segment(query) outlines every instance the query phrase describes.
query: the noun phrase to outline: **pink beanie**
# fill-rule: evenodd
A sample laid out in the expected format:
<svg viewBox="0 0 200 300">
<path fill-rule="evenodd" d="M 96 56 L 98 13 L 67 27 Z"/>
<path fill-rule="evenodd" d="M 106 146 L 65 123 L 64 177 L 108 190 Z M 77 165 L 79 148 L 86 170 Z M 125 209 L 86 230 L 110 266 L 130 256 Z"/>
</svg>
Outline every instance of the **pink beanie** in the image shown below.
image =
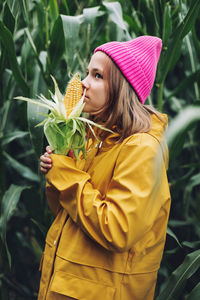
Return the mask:
<svg viewBox="0 0 200 300">
<path fill-rule="evenodd" d="M 125 77 L 130 83 L 137 94 L 142 104 L 143 104 L 149 95 L 153 86 L 155 78 L 157 65 L 159 58 L 162 46 L 162 42 L 160 38 L 152 36 L 141 36 L 130 41 L 122 42 L 117 42 L 115 41 L 106 43 L 96 48 L 94 52 L 101 51 L 107 54 L 114 61 Z"/>
</svg>

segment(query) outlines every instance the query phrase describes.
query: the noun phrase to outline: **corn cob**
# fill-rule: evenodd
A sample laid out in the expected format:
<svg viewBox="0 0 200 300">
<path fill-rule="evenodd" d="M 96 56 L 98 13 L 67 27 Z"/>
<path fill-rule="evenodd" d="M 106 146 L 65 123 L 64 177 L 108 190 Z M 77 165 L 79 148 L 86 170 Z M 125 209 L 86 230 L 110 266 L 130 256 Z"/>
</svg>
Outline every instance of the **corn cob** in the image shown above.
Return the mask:
<svg viewBox="0 0 200 300">
<path fill-rule="evenodd" d="M 68 118 L 73 109 L 80 100 L 82 95 L 82 84 L 80 80 L 80 74 L 78 73 L 76 73 L 72 78 L 69 83 L 67 87 L 66 93 L 64 99 L 64 103 L 66 111 L 66 114 L 67 118 Z"/>
</svg>

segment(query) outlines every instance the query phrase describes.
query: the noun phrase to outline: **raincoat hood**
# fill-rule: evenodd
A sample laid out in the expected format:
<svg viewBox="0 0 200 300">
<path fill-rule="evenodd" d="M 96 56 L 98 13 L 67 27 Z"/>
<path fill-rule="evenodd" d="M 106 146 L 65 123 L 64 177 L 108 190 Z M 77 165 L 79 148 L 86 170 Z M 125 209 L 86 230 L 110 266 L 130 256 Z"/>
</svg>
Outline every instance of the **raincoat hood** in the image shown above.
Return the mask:
<svg viewBox="0 0 200 300">
<path fill-rule="evenodd" d="M 165 137 L 165 132 L 167 128 L 168 124 L 168 118 L 166 114 L 160 114 L 160 115 L 163 120 L 162 122 L 154 113 L 152 116 L 152 126 L 151 130 L 146 134 L 148 134 L 155 138 L 157 140 L 161 147 L 160 149 L 161 151 L 162 157 L 165 163 L 166 171 L 168 168 L 168 163 L 169 159 L 168 148 L 167 143 Z"/>
<path fill-rule="evenodd" d="M 168 168 L 168 159 L 169 161 L 168 149 L 166 141 L 164 137 L 166 129 L 167 129 L 168 125 L 168 118 L 166 114 L 159 114 L 159 115 L 161 119 L 160 120 L 156 114 L 152 114 L 152 126 L 150 131 L 143 134 L 147 134 L 151 136 L 156 139 L 161 146 L 161 151 L 162 157 L 165 163 L 166 171 Z M 119 134 L 117 133 L 113 133 L 106 137 L 106 138 L 100 145 L 102 151 L 105 151 L 112 147 L 114 142 L 116 141 L 119 136 Z M 96 132 L 98 136 L 99 130 L 99 129 L 98 128 Z M 93 142 L 95 143 L 95 139 Z M 126 138 L 129 139 L 129 138 L 130 137 Z M 137 133 L 140 134 L 142 133 Z"/>
</svg>

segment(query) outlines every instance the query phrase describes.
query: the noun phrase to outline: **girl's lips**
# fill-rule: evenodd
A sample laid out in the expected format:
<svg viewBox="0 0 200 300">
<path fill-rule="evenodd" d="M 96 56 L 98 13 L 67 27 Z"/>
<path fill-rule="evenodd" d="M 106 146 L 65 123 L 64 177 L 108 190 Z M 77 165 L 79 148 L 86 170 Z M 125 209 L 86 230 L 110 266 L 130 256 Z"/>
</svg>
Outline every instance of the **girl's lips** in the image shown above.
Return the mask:
<svg viewBox="0 0 200 300">
<path fill-rule="evenodd" d="M 85 103 L 86 102 L 90 101 L 89 100 L 89 99 L 86 95 L 84 98 Z"/>
</svg>

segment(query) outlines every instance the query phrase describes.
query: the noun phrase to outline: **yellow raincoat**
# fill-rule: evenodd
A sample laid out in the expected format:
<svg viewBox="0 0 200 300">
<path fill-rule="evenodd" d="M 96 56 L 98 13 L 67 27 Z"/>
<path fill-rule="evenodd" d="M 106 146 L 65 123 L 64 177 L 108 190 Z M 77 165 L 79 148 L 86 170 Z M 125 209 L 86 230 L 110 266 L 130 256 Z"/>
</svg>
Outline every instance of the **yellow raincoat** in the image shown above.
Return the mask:
<svg viewBox="0 0 200 300">
<path fill-rule="evenodd" d="M 43 259 L 39 296 L 38 300 L 63 300 L 67 299 L 90 300 L 152 300 L 154 296 L 155 285 L 165 242 L 170 205 L 170 194 L 166 172 L 168 161 L 168 153 L 166 144 L 162 139 L 165 125 L 153 114 L 152 119 L 152 129 L 147 133 L 137 133 L 127 138 L 121 143 L 112 145 L 112 134 L 105 140 L 101 148 L 95 140 L 87 150 L 87 160 L 81 159 L 76 162 L 70 157 L 52 154 L 53 166 L 47 175 L 47 199 L 50 207 L 56 216 L 55 220 L 48 232 L 46 239 L 46 244 Z M 167 116 L 161 116 L 167 121 Z"/>
</svg>

